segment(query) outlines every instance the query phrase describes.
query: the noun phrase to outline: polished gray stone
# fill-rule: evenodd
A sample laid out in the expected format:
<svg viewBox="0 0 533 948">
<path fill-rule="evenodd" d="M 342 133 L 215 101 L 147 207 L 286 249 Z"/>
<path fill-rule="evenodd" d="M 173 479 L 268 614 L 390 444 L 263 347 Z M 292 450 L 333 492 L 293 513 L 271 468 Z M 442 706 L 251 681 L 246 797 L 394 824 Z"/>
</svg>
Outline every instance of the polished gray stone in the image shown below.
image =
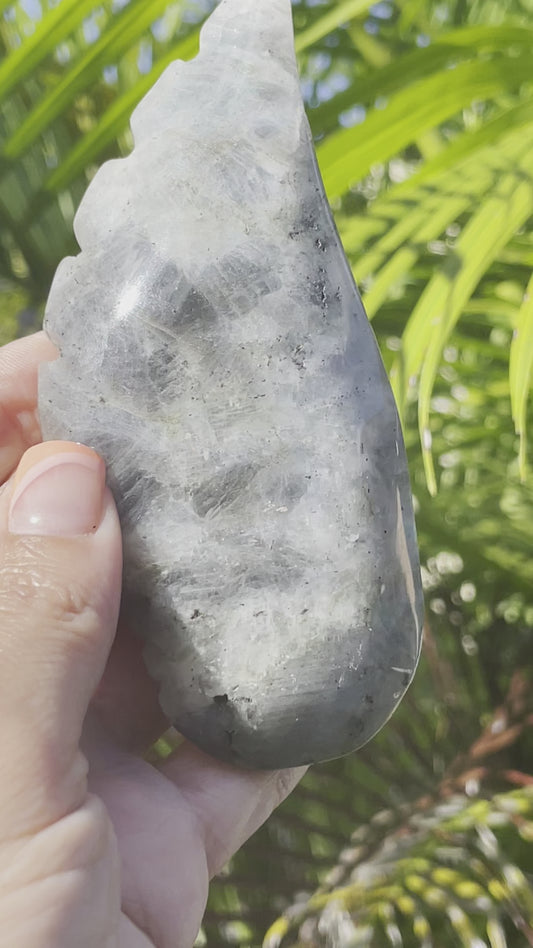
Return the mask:
<svg viewBox="0 0 533 948">
<path fill-rule="evenodd" d="M 94 446 L 105 458 L 123 524 L 125 557 L 124 606 L 134 630 L 144 638 L 147 666 L 160 684 L 161 706 L 183 734 L 214 755 L 252 767 L 283 767 L 341 756 L 366 742 L 390 716 L 412 678 L 420 650 L 422 602 L 413 513 L 402 436 L 389 384 L 324 195 L 301 98 L 295 60 L 289 0 L 223 0 L 203 30 L 201 52 L 192 63 L 173 63 L 132 115 L 135 148 L 130 157 L 105 164 L 93 180 L 78 212 L 74 229 L 83 253 L 60 264 L 49 299 L 44 326 L 62 355 L 40 373 L 40 408 L 45 437 L 75 439 Z"/>
</svg>

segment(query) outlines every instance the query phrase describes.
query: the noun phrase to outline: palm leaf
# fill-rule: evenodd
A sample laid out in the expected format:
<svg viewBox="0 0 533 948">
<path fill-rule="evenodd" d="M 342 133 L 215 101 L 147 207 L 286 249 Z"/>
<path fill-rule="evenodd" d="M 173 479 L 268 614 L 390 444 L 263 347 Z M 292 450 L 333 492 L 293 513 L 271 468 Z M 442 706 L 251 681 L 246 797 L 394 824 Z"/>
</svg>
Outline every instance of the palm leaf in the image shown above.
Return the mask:
<svg viewBox="0 0 533 948">
<path fill-rule="evenodd" d="M 522 49 L 526 52 L 531 43 L 533 31 L 518 26 L 499 26 L 465 27 L 450 32 L 436 39 L 429 47 L 406 53 L 391 62 L 356 77 L 346 90 L 313 109 L 310 113 L 311 124 L 317 134 L 330 133 L 338 128 L 338 116 L 357 103 L 369 106 L 378 98 L 388 97 L 414 83 L 425 79 L 444 69 L 453 68 L 461 62 L 489 54 L 513 53 Z"/>
<path fill-rule="evenodd" d="M 58 168 L 47 177 L 44 186 L 47 192 L 54 194 L 72 184 L 89 164 L 97 160 L 107 146 L 115 141 L 127 124 L 134 108 L 153 85 L 167 66 L 177 58 L 185 60 L 191 59 L 198 51 L 198 37 L 195 33 L 174 46 L 158 59 L 153 68 L 148 74 L 139 78 L 132 87 L 122 94 L 104 114 L 92 130 L 76 143 L 70 152 L 66 155 Z"/>
<path fill-rule="evenodd" d="M 533 361 L 533 275 L 526 289 L 522 305 L 518 314 L 515 332 L 511 346 L 510 363 L 510 381 L 512 409 L 516 430 L 520 437 L 520 471 L 523 480 L 526 476 L 526 417 L 527 405 Z"/>
<path fill-rule="evenodd" d="M 334 5 L 326 14 L 322 15 L 310 26 L 298 34 L 296 38 L 296 51 L 300 53 L 309 48 L 345 22 L 349 21 L 358 16 L 365 13 L 372 4 L 372 0 L 343 0 L 345 1 Z"/>
<path fill-rule="evenodd" d="M 168 5 L 168 0 L 154 0 L 147 6 L 144 0 L 133 0 L 121 12 L 110 21 L 108 28 L 103 31 L 100 42 L 92 44 L 36 106 L 6 142 L 3 151 L 5 157 L 12 160 L 18 158 L 33 144 L 35 140 L 57 117 L 61 115 L 79 93 L 92 86 L 100 77 L 103 67 L 110 63 L 114 63 L 143 36 L 154 20 Z"/>
<path fill-rule="evenodd" d="M 265 937 L 264 948 L 331 945 L 433 944 L 432 935 L 463 946 L 487 944 L 482 937 L 507 945 L 504 925 L 509 923 L 527 938 L 533 936 L 533 899 L 527 877 L 519 870 L 510 871 L 506 861 L 506 851 L 511 844 L 526 851 L 533 834 L 533 788 L 529 787 L 469 804 L 465 797 L 455 796 L 431 811 L 420 811 L 406 820 L 396 835 L 363 866 L 353 869 L 353 881 L 348 885 L 315 895 L 292 915 L 275 922 Z M 305 939 L 301 941 L 296 932 L 305 925 Z M 345 862 L 354 862 L 354 857 L 347 851 Z M 365 834 L 359 834 L 356 842 L 360 844 Z M 304 922 L 317 919 L 312 927 Z"/>
<path fill-rule="evenodd" d="M 454 250 L 438 273 L 431 279 L 411 319 L 410 330 L 420 323 L 419 314 L 423 313 L 427 342 L 421 370 L 419 401 L 419 422 L 428 486 L 433 494 L 437 489 L 430 448 L 431 442 L 429 423 L 430 400 L 443 349 L 468 300 L 480 279 L 515 232 L 526 222 L 533 212 L 533 162 L 531 154 L 527 154 L 514 170 L 504 175 L 491 195 L 486 198 L 481 208 L 471 218 L 457 242 Z M 433 317 L 428 320 L 429 312 Z"/>
<path fill-rule="evenodd" d="M 48 10 L 47 15 L 43 17 L 33 33 L 26 37 L 24 43 L 10 53 L 0 65 L 0 100 L 6 97 L 15 86 L 31 77 L 35 70 L 50 53 L 57 48 L 58 44 L 73 31 L 94 8 L 94 0 L 63 0 L 58 6 Z"/>
<path fill-rule="evenodd" d="M 334 133 L 318 150 L 318 156 L 328 194 L 332 200 L 338 198 L 355 182 L 364 177 L 375 163 L 388 160 L 402 148 L 413 142 L 424 132 L 454 116 L 475 99 L 490 99 L 517 88 L 530 77 L 530 55 L 525 53 L 513 59 L 512 64 L 497 60 L 477 60 L 459 65 L 453 70 L 442 70 L 424 81 L 424 96 L 416 85 L 396 94 L 383 109 L 374 109 L 362 125 Z"/>
</svg>

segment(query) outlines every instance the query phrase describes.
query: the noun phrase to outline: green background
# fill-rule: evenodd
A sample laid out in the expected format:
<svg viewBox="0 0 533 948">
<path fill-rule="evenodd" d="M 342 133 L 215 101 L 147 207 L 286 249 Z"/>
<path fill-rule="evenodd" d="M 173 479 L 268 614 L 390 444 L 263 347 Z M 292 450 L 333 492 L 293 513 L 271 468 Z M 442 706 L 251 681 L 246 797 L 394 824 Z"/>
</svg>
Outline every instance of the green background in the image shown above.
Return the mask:
<svg viewBox="0 0 533 948">
<path fill-rule="evenodd" d="M 215 881 L 199 943 L 215 946 L 397 946 L 493 948 L 533 945 L 533 755 L 532 751 L 533 499 L 528 463 L 527 410 L 533 355 L 533 0 L 402 0 L 372 4 L 362 0 L 302 0 L 293 4 L 302 85 L 325 185 L 402 413 L 415 498 L 427 608 L 424 650 L 419 672 L 401 708 L 377 738 L 355 756 L 314 768 L 291 797 Z M 89 181 L 103 160 L 128 152 L 132 145 L 127 123 L 132 109 L 170 60 L 195 56 L 200 24 L 213 5 L 207 0 L 55 0 L 0 0 L 0 342 L 38 328 L 50 282 L 60 258 L 77 250 L 72 235 L 73 214 Z"/>
</svg>

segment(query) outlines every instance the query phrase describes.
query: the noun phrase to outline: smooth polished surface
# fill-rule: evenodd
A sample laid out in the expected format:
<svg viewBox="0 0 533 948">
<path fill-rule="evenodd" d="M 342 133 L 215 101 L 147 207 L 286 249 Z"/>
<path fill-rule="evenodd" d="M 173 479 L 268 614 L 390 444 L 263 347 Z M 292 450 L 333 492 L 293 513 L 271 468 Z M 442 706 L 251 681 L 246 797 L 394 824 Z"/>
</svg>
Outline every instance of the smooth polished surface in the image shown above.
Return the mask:
<svg viewBox="0 0 533 948">
<path fill-rule="evenodd" d="M 95 448 L 104 456 L 124 529 L 126 611 L 135 630 L 145 638 L 147 667 L 161 683 L 161 706 L 184 734 L 214 755 L 252 767 L 283 767 L 341 756 L 366 742 L 392 713 L 413 675 L 421 646 L 422 600 L 413 513 L 401 431 L 389 384 L 324 195 L 299 89 L 289 0 L 223 0 L 202 31 L 201 54 L 191 63 L 174 62 L 139 106 L 131 119 L 136 148 L 128 158 L 103 165 L 90 186 L 74 224 L 82 253 L 58 267 L 44 323 L 62 358 L 43 367 L 40 380 L 41 416 L 45 437 L 78 440 Z"/>
</svg>

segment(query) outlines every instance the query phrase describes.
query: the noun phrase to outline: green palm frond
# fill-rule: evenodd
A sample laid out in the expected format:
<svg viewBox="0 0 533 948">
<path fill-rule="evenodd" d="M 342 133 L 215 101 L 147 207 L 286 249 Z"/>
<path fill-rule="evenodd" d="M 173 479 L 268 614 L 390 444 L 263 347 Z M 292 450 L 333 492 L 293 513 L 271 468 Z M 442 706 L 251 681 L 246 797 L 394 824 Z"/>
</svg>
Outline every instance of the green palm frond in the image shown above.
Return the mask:
<svg viewBox="0 0 533 948">
<path fill-rule="evenodd" d="M 344 1 L 330 6 L 325 14 L 321 15 L 297 34 L 295 43 L 297 52 L 301 53 L 313 46 L 333 31 L 347 22 L 366 13 L 372 4 L 372 0 L 342 0 Z"/>
<path fill-rule="evenodd" d="M 511 398 L 514 421 L 517 433 L 520 437 L 520 469 L 523 480 L 526 472 L 526 425 L 527 399 L 531 381 L 531 374 L 533 366 L 533 274 L 525 291 L 522 304 L 517 316 L 514 335 L 511 347 L 510 365 Z"/>
<path fill-rule="evenodd" d="M 351 847 L 342 854 L 343 866 L 355 863 L 349 884 L 330 890 L 328 886 L 271 927 L 264 941 L 265 948 L 332 946 L 417 945 L 424 947 L 441 943 L 498 948 L 518 942 L 517 935 L 527 943 L 533 936 L 533 896 L 528 878 L 515 864 L 518 851 L 525 862 L 529 862 L 529 848 L 533 839 L 533 786 L 469 803 L 467 796 L 453 796 L 429 811 L 422 808 L 409 816 L 368 861 L 358 861 L 358 855 L 372 829 L 366 828 L 352 836 Z M 385 812 L 377 815 L 383 826 L 391 816 Z"/>
<path fill-rule="evenodd" d="M 112 18 L 104 31 L 100 42 L 91 44 L 65 73 L 36 104 L 23 121 L 19 124 L 5 143 L 3 150 L 4 157 L 11 160 L 19 160 L 36 140 L 71 104 L 78 94 L 83 93 L 101 78 L 102 69 L 118 60 L 139 40 L 168 5 L 168 0 L 153 0 L 148 6 L 141 0 L 133 0 L 118 15 Z M 13 80 L 9 57 L 4 64 L 4 73 Z M 33 68 L 31 64 L 26 74 L 31 75 Z M 37 48 L 42 56 L 42 47 L 39 42 Z M 54 33 L 56 47 L 58 38 Z M 0 72 L 0 95 L 2 90 Z"/>
</svg>

